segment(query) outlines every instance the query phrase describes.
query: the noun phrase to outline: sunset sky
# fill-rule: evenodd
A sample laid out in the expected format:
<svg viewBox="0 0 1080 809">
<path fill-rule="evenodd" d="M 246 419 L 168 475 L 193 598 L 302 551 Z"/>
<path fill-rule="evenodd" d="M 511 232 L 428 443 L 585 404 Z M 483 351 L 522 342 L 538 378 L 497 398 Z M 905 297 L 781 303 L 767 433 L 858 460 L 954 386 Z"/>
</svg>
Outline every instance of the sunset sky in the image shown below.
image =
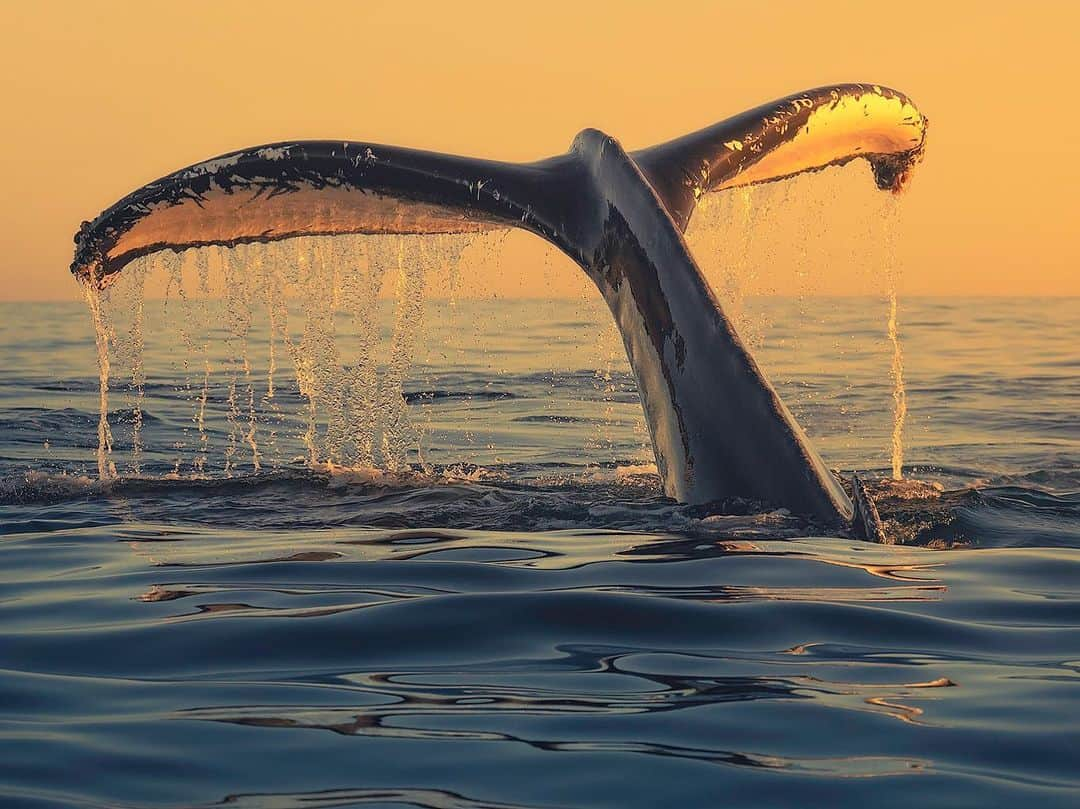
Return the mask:
<svg viewBox="0 0 1080 809">
<path fill-rule="evenodd" d="M 563 152 L 583 126 L 601 127 L 632 149 L 665 140 L 794 91 L 833 82 L 864 81 L 889 85 L 908 93 L 930 119 L 928 153 L 903 204 L 903 290 L 909 294 L 1080 295 L 1078 105 L 1080 3 L 873 3 L 860 2 L 677 3 L 601 2 L 550 3 L 190 2 L 5 3 L 0 10 L 0 80 L 5 108 L 0 193 L 0 300 L 76 298 L 77 286 L 67 270 L 78 225 L 141 184 L 185 165 L 237 148 L 286 139 L 353 139 L 512 160 L 529 160 Z M 853 269 L 841 265 L 820 292 L 844 291 Z"/>
</svg>

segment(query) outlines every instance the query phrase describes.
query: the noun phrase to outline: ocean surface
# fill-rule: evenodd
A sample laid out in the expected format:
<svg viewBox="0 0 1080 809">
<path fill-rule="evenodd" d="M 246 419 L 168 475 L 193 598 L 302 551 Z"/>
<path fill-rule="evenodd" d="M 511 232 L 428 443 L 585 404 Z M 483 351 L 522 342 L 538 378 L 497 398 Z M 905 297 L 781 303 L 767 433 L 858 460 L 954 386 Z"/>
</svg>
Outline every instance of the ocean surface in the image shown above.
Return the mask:
<svg viewBox="0 0 1080 809">
<path fill-rule="evenodd" d="M 414 330 L 414 362 L 398 370 L 406 407 L 359 438 L 306 413 L 296 376 L 281 360 L 271 387 L 270 328 L 251 327 L 237 363 L 236 313 L 207 303 L 199 344 L 164 321 L 189 316 L 174 296 L 140 301 L 140 362 L 115 352 L 110 415 L 117 478 L 98 481 L 98 372 L 92 323 L 83 304 L 0 304 L 0 805 L 7 807 L 437 807 L 441 809 L 521 809 L 536 807 L 1076 807 L 1080 794 L 1080 299 L 901 299 L 899 313 L 908 409 L 904 433 L 904 476 L 935 485 L 879 484 L 890 546 L 817 534 L 783 511 L 679 506 L 662 497 L 632 377 L 609 317 L 592 301 L 431 301 Z M 884 303 L 881 299 L 760 298 L 745 303 L 758 358 L 831 466 L 877 479 L 890 474 L 894 391 Z M 320 448 L 379 455 L 381 464 L 327 463 Z M 388 303 L 377 314 L 385 343 L 396 339 Z"/>
</svg>

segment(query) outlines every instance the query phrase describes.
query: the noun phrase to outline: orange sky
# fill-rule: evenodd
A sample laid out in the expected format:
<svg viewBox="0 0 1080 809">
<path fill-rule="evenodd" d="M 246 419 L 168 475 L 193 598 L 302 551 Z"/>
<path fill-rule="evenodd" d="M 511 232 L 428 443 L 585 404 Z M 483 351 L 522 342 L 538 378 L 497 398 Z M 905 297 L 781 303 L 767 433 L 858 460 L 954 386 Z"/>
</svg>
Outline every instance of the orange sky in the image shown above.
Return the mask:
<svg viewBox="0 0 1080 809">
<path fill-rule="evenodd" d="M 575 2 L 412 3 L 347 2 L 294 3 L 189 1 L 169 4 L 134 2 L 5 3 L 0 9 L 0 97 L 5 108 L 0 159 L 0 300 L 76 298 L 77 285 L 67 272 L 76 226 L 139 185 L 187 164 L 244 146 L 295 138 L 344 138 L 523 161 L 565 151 L 577 130 L 595 125 L 635 148 L 676 136 L 790 92 L 826 83 L 867 80 L 906 91 L 931 120 L 928 154 L 903 205 L 903 290 L 910 294 L 1080 294 L 1078 237 L 1080 162 L 1077 157 L 1080 3 L 1031 2 L 1003 11 L 1004 3 L 715 3 Z M 855 271 L 841 265 L 820 292 L 844 291 Z"/>
</svg>

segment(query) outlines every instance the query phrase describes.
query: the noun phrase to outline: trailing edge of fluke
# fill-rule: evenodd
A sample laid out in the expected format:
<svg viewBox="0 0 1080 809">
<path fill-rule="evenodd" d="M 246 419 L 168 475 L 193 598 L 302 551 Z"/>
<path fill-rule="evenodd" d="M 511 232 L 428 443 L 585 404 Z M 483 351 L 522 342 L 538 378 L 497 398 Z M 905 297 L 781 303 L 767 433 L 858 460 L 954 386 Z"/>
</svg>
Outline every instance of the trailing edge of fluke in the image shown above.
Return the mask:
<svg viewBox="0 0 1080 809">
<path fill-rule="evenodd" d="M 842 84 L 791 95 L 680 138 L 630 153 L 613 138 L 592 128 L 579 133 L 567 154 L 532 163 L 513 164 L 351 141 L 286 142 L 237 151 L 190 166 L 135 190 L 79 229 L 72 271 L 83 281 L 102 287 L 132 259 L 161 250 L 272 241 L 303 235 L 448 233 L 519 227 L 540 235 L 568 254 L 597 285 L 618 324 L 639 389 L 665 494 L 684 503 L 703 503 L 745 497 L 830 524 L 851 522 L 852 502 L 828 470 L 735 331 L 688 250 L 683 235 L 698 200 L 706 193 L 774 180 L 862 158 L 868 161 L 879 189 L 898 191 L 924 151 L 927 121 L 904 94 L 876 85 Z"/>
</svg>

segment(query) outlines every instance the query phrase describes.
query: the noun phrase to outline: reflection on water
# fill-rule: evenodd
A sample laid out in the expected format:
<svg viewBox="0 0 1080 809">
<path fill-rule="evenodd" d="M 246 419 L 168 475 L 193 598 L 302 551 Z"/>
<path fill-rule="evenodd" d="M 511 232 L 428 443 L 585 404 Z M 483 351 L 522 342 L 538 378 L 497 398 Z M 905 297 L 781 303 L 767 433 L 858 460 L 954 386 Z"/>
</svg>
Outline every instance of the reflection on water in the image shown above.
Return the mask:
<svg viewBox="0 0 1080 809">
<path fill-rule="evenodd" d="M 289 794 L 239 794 L 229 795 L 211 806 L 248 807 L 258 807 L 262 809 L 305 809 L 309 807 L 322 808 L 377 804 L 383 806 L 405 806 L 423 809 L 530 809 L 523 804 L 479 801 L 449 791 L 402 788 L 382 788 L 378 789 L 349 789 Z"/>
<path fill-rule="evenodd" d="M 529 716 L 652 714 L 747 700 L 776 699 L 817 699 L 838 709 L 863 710 L 864 704 L 905 722 L 915 722 L 924 709 L 898 702 L 902 699 L 919 700 L 916 690 L 956 686 L 945 677 L 925 682 L 894 684 L 831 683 L 811 676 L 777 677 L 685 677 L 633 671 L 635 654 L 595 656 L 594 649 L 561 649 L 580 660 L 593 654 L 593 671 L 603 673 L 609 682 L 614 675 L 637 682 L 620 682 L 618 693 L 583 693 L 584 679 L 553 678 L 556 687 L 542 688 L 536 676 L 503 677 L 500 683 L 477 681 L 478 672 L 439 672 L 433 683 L 422 675 L 398 674 L 346 675 L 340 678 L 359 699 L 369 695 L 376 704 L 328 709 L 293 705 L 286 709 L 249 706 L 239 709 L 194 709 L 177 717 L 268 727 L 320 729 L 342 734 L 418 738 L 460 738 L 519 742 L 546 750 L 572 750 L 590 743 L 575 741 L 532 740 L 490 731 L 444 727 L 458 718 L 471 725 L 479 718 L 510 714 L 517 718 Z M 746 756 L 732 762 L 729 752 L 677 748 L 667 745 L 646 746 L 629 740 L 605 742 L 609 749 L 619 748 L 630 752 L 689 757 L 762 767 L 761 756 Z M 467 674 L 468 685 L 454 684 Z"/>
</svg>

